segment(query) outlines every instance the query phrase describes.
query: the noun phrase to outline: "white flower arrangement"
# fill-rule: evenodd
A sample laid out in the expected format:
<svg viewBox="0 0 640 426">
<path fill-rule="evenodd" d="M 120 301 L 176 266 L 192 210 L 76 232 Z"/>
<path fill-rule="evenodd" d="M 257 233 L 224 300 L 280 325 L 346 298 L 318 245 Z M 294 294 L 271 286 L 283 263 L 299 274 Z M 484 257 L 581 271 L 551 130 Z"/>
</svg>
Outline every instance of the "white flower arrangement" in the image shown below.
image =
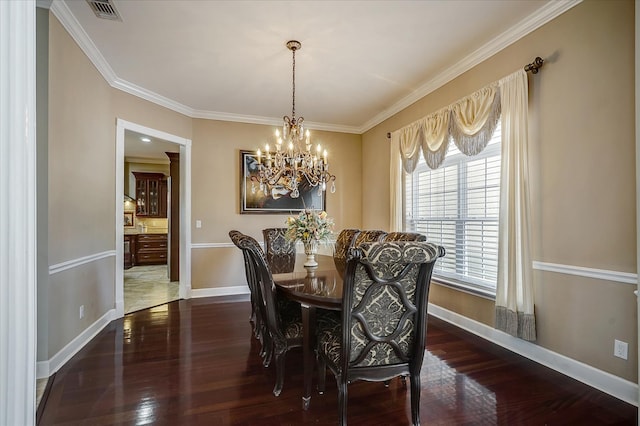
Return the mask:
<svg viewBox="0 0 640 426">
<path fill-rule="evenodd" d="M 296 216 L 289 217 L 286 222 L 287 226 L 286 237 L 291 241 L 299 240 L 305 242 L 326 240 L 332 235 L 334 224 L 333 219 L 328 217 L 326 211 L 304 210 Z"/>
</svg>

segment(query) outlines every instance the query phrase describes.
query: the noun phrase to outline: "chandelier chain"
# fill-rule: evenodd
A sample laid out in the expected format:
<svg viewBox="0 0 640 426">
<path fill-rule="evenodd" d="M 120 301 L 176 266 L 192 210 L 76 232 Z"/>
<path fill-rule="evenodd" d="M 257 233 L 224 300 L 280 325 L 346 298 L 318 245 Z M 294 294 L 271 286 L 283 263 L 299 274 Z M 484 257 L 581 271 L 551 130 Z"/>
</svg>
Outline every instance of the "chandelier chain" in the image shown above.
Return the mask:
<svg viewBox="0 0 640 426">
<path fill-rule="evenodd" d="M 295 124 L 295 54 L 297 49 L 294 47 L 291 49 L 293 54 L 292 79 L 292 119 Z"/>
</svg>

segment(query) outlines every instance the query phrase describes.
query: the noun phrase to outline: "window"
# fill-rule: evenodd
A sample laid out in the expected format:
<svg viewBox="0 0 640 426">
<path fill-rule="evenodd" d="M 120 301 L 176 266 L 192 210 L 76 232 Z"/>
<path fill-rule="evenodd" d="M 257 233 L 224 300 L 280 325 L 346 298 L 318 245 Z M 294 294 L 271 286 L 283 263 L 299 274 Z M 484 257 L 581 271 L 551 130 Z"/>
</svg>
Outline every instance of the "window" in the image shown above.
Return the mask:
<svg viewBox="0 0 640 426">
<path fill-rule="evenodd" d="M 462 154 L 451 141 L 445 162 L 437 169 L 432 171 L 426 164 L 423 158 L 412 175 L 405 175 L 405 230 L 426 234 L 428 241 L 445 247 L 447 254 L 437 262 L 434 271 L 434 278 L 484 295 L 495 295 L 497 276 L 499 197 L 500 177 L 500 145 L 501 133 L 499 122 L 492 138 L 483 152 L 471 157 Z"/>
</svg>

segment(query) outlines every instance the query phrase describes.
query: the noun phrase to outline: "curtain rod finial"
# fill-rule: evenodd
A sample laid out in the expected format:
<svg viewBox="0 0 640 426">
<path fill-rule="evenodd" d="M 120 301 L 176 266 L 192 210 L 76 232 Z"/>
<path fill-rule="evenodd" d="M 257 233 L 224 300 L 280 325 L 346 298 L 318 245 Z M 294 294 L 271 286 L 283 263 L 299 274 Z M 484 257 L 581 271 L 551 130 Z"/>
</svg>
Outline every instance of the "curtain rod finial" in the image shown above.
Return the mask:
<svg viewBox="0 0 640 426">
<path fill-rule="evenodd" d="M 534 74 L 538 73 L 538 70 L 543 66 L 544 60 L 540 57 L 536 57 L 533 63 L 527 64 L 524 68 L 525 72 L 531 72 Z"/>
</svg>

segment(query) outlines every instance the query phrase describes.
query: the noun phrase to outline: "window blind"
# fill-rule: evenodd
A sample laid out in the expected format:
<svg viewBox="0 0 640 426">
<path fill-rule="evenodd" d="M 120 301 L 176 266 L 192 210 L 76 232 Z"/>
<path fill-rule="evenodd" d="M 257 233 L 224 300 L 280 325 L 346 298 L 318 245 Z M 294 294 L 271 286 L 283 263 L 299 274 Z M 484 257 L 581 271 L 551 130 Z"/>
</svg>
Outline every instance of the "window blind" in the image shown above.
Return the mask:
<svg viewBox="0 0 640 426">
<path fill-rule="evenodd" d="M 451 142 L 445 160 L 440 168 L 431 171 L 422 157 L 413 174 L 405 176 L 405 230 L 425 234 L 430 242 L 442 245 L 447 250 L 447 255 L 438 261 L 434 270 L 434 276 L 440 277 L 495 292 L 497 277 L 499 193 L 500 181 L 500 147 L 501 134 L 499 124 L 483 153 L 470 157 L 464 155 Z"/>
</svg>

